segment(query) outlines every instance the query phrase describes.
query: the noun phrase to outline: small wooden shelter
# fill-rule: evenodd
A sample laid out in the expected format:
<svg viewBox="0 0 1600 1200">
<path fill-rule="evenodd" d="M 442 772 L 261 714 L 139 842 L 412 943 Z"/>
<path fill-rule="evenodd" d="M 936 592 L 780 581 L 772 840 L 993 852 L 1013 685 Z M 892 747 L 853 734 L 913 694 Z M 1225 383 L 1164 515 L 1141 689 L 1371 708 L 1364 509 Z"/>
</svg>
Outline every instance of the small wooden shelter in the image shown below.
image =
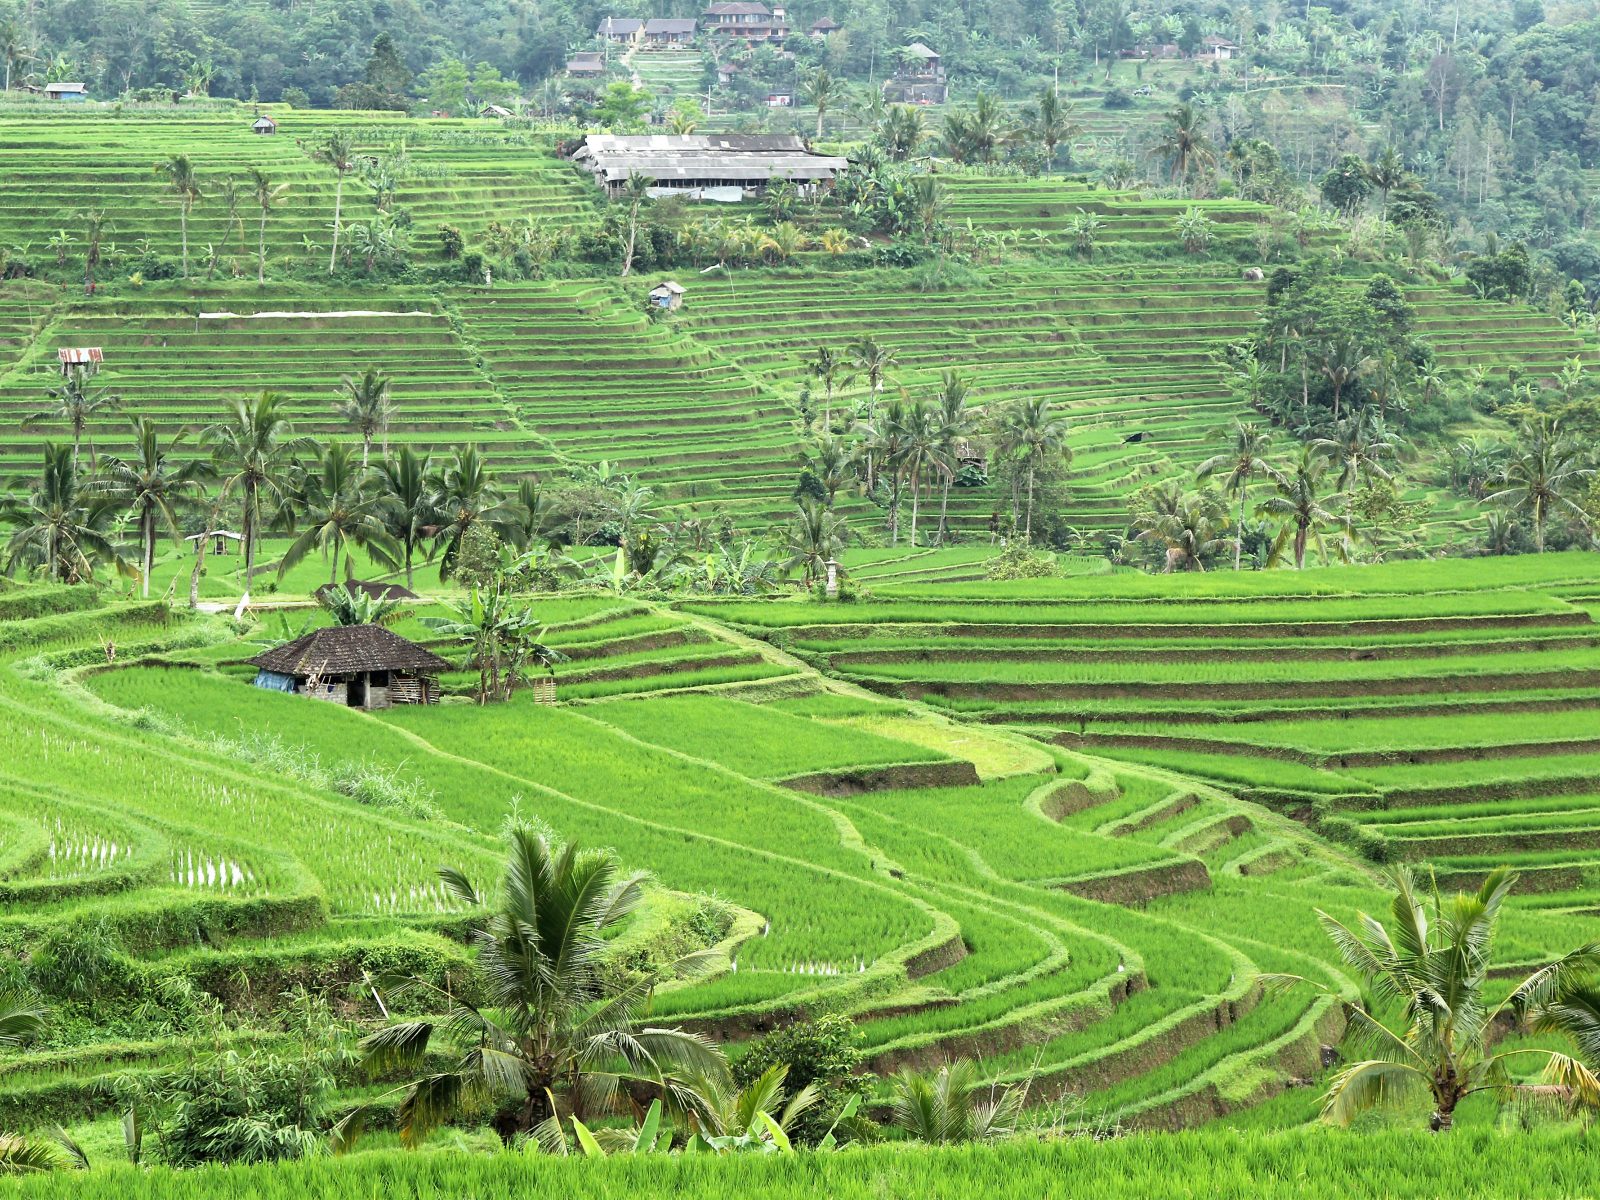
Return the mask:
<svg viewBox="0 0 1600 1200">
<path fill-rule="evenodd" d="M 63 377 L 69 376 L 76 372 L 80 372 L 86 376 L 94 376 L 103 362 L 103 353 L 101 347 L 63 347 L 58 349 L 58 360 Z"/>
<path fill-rule="evenodd" d="M 259 670 L 253 684 L 264 689 L 309 696 L 344 706 L 369 710 L 386 708 L 396 704 L 427 704 L 439 701 L 438 676 L 451 668 L 446 660 L 378 625 L 323 627 L 247 661 Z"/>
<path fill-rule="evenodd" d="M 655 308 L 667 310 L 676 310 L 682 306 L 685 290 L 677 281 L 668 280 L 659 284 L 648 293 L 650 305 Z"/>
<path fill-rule="evenodd" d="M 268 115 L 263 114 L 252 124 L 252 132 L 258 135 L 274 135 L 277 131 L 277 122 Z"/>
<path fill-rule="evenodd" d="M 229 541 L 239 543 L 243 541 L 242 534 L 227 530 L 210 530 L 185 536 L 185 540 L 194 544 L 196 555 L 200 553 L 202 543 L 208 540 L 213 543 L 211 553 L 218 555 L 227 555 Z"/>
</svg>

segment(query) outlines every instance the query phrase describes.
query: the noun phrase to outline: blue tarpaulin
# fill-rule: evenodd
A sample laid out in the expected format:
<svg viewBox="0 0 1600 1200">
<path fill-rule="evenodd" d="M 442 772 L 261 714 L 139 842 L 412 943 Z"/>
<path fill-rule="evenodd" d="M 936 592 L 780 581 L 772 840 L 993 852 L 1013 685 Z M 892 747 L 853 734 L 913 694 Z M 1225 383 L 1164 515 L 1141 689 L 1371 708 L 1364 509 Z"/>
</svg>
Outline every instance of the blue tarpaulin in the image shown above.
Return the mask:
<svg viewBox="0 0 1600 1200">
<path fill-rule="evenodd" d="M 278 673 L 266 670 L 259 670 L 253 682 L 255 687 L 277 691 L 291 693 L 295 690 L 296 682 L 293 676 Z"/>
</svg>

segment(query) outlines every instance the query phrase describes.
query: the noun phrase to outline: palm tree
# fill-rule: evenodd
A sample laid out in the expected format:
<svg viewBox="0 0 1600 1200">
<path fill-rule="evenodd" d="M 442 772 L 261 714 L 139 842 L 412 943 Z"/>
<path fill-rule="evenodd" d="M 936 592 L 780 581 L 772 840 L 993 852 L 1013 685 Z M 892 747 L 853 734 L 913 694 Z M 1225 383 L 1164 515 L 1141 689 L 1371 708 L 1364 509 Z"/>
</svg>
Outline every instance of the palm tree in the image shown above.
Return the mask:
<svg viewBox="0 0 1600 1200">
<path fill-rule="evenodd" d="M 1324 1119 L 1340 1124 L 1411 1089 L 1425 1090 L 1431 1099 L 1430 1129 L 1448 1132 L 1460 1101 L 1485 1092 L 1505 1097 L 1515 1091 L 1509 1064 L 1520 1056 L 1543 1060 L 1547 1077 L 1587 1105 L 1600 1104 L 1600 1079 L 1577 1057 L 1534 1046 L 1495 1052 L 1492 1047 L 1505 1018 L 1548 1032 L 1578 1033 L 1581 1047 L 1592 1052 L 1596 1013 L 1586 984 L 1600 965 L 1600 943 L 1592 942 L 1532 972 L 1494 1005 L 1484 993 L 1493 969 L 1491 951 L 1500 911 L 1517 878 L 1505 866 L 1489 872 L 1476 893 L 1442 898 L 1435 887 L 1429 904 L 1409 866 L 1400 865 L 1389 875 L 1395 890 L 1389 926 L 1363 912 L 1355 929 L 1317 909 L 1317 916 L 1345 963 L 1359 974 L 1371 994 L 1386 1006 L 1397 1006 L 1405 1027 L 1394 1028 L 1360 1004 L 1348 1006 L 1348 1034 L 1368 1056 L 1343 1068 L 1334 1078 L 1325 1099 Z M 1308 984 L 1298 976 L 1267 976 L 1265 982 L 1274 987 Z M 1325 984 L 1309 984 L 1332 995 Z"/>
<path fill-rule="evenodd" d="M 1238 507 L 1235 529 L 1234 568 L 1237 572 L 1241 567 L 1245 519 L 1250 485 L 1257 476 L 1266 473 L 1268 466 L 1265 456 L 1272 442 L 1271 431 L 1236 419 L 1232 428 L 1230 449 L 1203 462 L 1197 470 L 1197 478 L 1203 480 L 1224 471 L 1223 487 L 1226 494 L 1237 497 Z"/>
<path fill-rule="evenodd" d="M 47 1013 L 35 995 L 14 990 L 0 991 L 0 1048 L 13 1049 L 24 1046 L 44 1032 Z M 68 1162 L 57 1147 L 49 1142 L 0 1132 L 0 1177 L 32 1174 L 59 1169 Z M 62 1134 L 57 1134 L 57 1140 L 67 1147 L 79 1165 L 86 1165 L 81 1151 Z"/>
<path fill-rule="evenodd" d="M 141 416 L 132 421 L 136 452 L 131 458 L 109 457 L 104 478 L 95 489 L 136 516 L 141 550 L 141 595 L 148 600 L 156 541 L 163 525 L 175 544 L 181 540 L 179 509 L 201 491 L 210 466 L 202 460 L 190 459 L 175 465 L 174 456 L 184 442 L 186 434 L 181 432 L 164 448 L 160 445 L 156 426 Z"/>
<path fill-rule="evenodd" d="M 424 997 L 430 1011 L 448 1012 L 447 1030 L 460 1044 L 460 1056 L 444 1070 L 432 1069 L 405 1089 L 396 1114 L 401 1141 L 414 1147 L 461 1106 L 497 1105 L 494 1124 L 505 1140 L 544 1131 L 563 1105 L 575 1116 L 612 1106 L 624 1083 L 656 1091 L 679 1107 L 694 1107 L 684 1077 L 725 1075 L 723 1055 L 699 1036 L 676 1029 L 640 1027 L 638 1014 L 661 979 L 700 968 L 704 957 L 691 954 L 658 970 L 628 974 L 608 970 L 608 940 L 638 909 L 645 895 L 642 875 L 623 877 L 613 852 L 555 845 L 525 823 L 515 822 L 507 831 L 508 853 L 500 890 L 476 934 L 476 987 L 464 994 L 417 978 L 407 988 Z M 361 1043 L 368 1064 L 378 1070 L 415 1069 L 426 1061 L 438 1025 L 432 1019 L 394 1023 Z M 443 887 L 458 903 L 476 909 L 487 903 L 462 871 L 441 869 Z M 347 1133 L 355 1124 L 347 1117 L 339 1132 Z"/>
<path fill-rule="evenodd" d="M 389 425 L 398 409 L 391 399 L 391 379 L 377 368 L 368 367 L 360 377 L 346 376 L 342 378 L 339 397 L 335 401 L 336 414 L 362 439 L 362 469 L 368 466 L 371 446 L 375 437 L 382 437 L 382 453 L 388 454 L 387 434 Z"/>
<path fill-rule="evenodd" d="M 413 564 L 416 551 L 438 518 L 432 481 L 433 464 L 430 456 L 419 456 L 410 447 L 402 447 L 395 456 L 386 456 L 373 466 L 373 476 L 380 500 L 380 514 L 386 530 L 402 552 L 407 589 L 414 587 Z"/>
<path fill-rule="evenodd" d="M 811 373 L 823 384 L 825 391 L 825 404 L 823 424 L 823 433 L 831 432 L 831 408 L 836 386 L 845 375 L 847 363 L 843 355 L 829 347 L 819 346 L 810 364 Z"/>
<path fill-rule="evenodd" d="M 1403 183 L 1407 174 L 1401 157 L 1392 144 L 1387 144 L 1368 168 L 1368 176 L 1371 182 L 1380 191 L 1380 237 L 1386 241 L 1387 221 L 1387 207 L 1391 191 Z"/>
<path fill-rule="evenodd" d="M 1075 117 L 1075 107 L 1070 101 L 1064 103 L 1055 87 L 1047 86 L 1041 90 L 1035 105 L 1026 113 L 1026 128 L 1029 136 L 1039 144 L 1044 156 L 1046 171 L 1053 165 L 1057 147 L 1063 143 L 1069 143 L 1068 164 L 1071 160 L 1070 141 L 1082 134 L 1084 127 Z"/>
<path fill-rule="evenodd" d="M 938 544 L 943 545 L 948 537 L 947 511 L 949 494 L 959 466 L 959 452 L 969 441 L 976 425 L 967 406 L 969 387 L 965 378 L 952 370 L 942 374 L 940 387 L 934 398 L 938 413 L 939 454 L 944 465 L 940 472 L 941 482 L 941 500 L 937 536 Z"/>
<path fill-rule="evenodd" d="M 1185 186 L 1191 174 L 1197 169 L 1214 169 L 1216 162 L 1215 152 L 1201 125 L 1201 117 L 1193 105 L 1185 103 L 1168 112 L 1155 150 L 1170 162 L 1173 181 Z"/>
<path fill-rule="evenodd" d="M 788 1137 L 799 1117 L 816 1106 L 822 1098 L 814 1085 L 808 1084 L 790 1095 L 785 1087 L 790 1067 L 778 1062 L 740 1089 L 724 1072 L 693 1083 L 699 1103 L 691 1116 L 698 1135 L 713 1149 L 723 1151 L 742 1149 L 769 1149 L 789 1145 Z"/>
<path fill-rule="evenodd" d="M 876 134 L 878 142 L 895 162 L 903 161 L 913 154 L 926 135 L 925 121 L 921 111 L 908 105 L 897 104 L 890 107 L 878 123 Z"/>
<path fill-rule="evenodd" d="M 245 559 L 245 586 L 240 609 L 247 605 L 252 587 L 264 500 L 280 503 L 285 499 L 294 455 L 311 449 L 310 439 L 294 438 L 291 424 L 284 408 L 287 397 L 267 390 L 253 401 L 237 400 L 230 419 L 205 428 L 200 440 L 211 447 L 214 465 L 220 478 L 219 490 L 222 500 L 238 495 L 242 506 L 242 536 Z"/>
<path fill-rule="evenodd" d="M 868 386 L 868 425 L 876 424 L 877 400 L 890 371 L 897 363 L 896 351 L 866 337 L 853 343 L 846 349 L 856 375 L 865 378 Z M 867 460 L 867 486 L 869 493 L 875 490 L 876 478 L 873 455 L 869 452 Z"/>
<path fill-rule="evenodd" d="M 1359 380 L 1374 367 L 1374 362 L 1365 345 L 1356 338 L 1337 338 L 1322 346 L 1320 373 L 1328 379 L 1333 388 L 1333 417 L 1336 422 L 1341 417 L 1341 400 L 1344 389 Z"/>
<path fill-rule="evenodd" d="M 1204 559 L 1225 545 L 1227 539 L 1218 535 L 1223 516 L 1220 505 L 1208 494 L 1185 494 L 1175 479 L 1153 490 L 1134 522 L 1137 532 L 1134 540 L 1160 543 L 1165 549 L 1164 573 L 1169 573 L 1182 569 L 1205 570 Z"/>
<path fill-rule="evenodd" d="M 51 408 L 24 417 L 21 423 L 24 428 L 48 420 L 58 420 L 67 425 L 72 435 L 72 458 L 74 470 L 78 467 L 80 445 L 84 440 L 89 420 L 101 411 L 115 411 L 122 402 L 105 388 L 90 390 L 87 385 L 90 377 L 83 367 L 70 367 L 60 387 L 48 389 L 47 394 L 52 402 Z M 91 438 L 89 444 L 91 469 L 97 468 L 97 455 Z"/>
<path fill-rule="evenodd" d="M 188 218 L 194 206 L 203 196 L 194 167 L 188 156 L 180 154 L 169 157 L 165 162 L 156 165 L 155 172 L 166 177 L 168 190 L 179 202 L 183 277 L 187 279 L 189 275 L 189 257 L 187 235 Z"/>
<path fill-rule="evenodd" d="M 332 586 L 317 591 L 316 598 L 319 605 L 328 614 L 336 626 L 346 627 L 388 623 L 401 608 L 402 600 L 397 597 L 378 597 L 358 587 L 346 586 Z"/>
<path fill-rule="evenodd" d="M 838 94 L 840 82 L 824 68 L 819 68 L 807 77 L 802 86 L 802 98 L 817 109 L 817 118 L 815 135 L 818 139 L 822 137 L 825 114 Z"/>
<path fill-rule="evenodd" d="M 328 136 L 313 156 L 315 160 L 331 166 L 336 171 L 336 199 L 332 230 L 332 244 L 328 274 L 333 274 L 336 268 L 341 227 L 342 201 L 342 189 L 345 175 L 355 168 L 355 145 L 352 135 L 343 131 L 336 131 Z"/>
<path fill-rule="evenodd" d="M 1017 1130 L 1026 1098 L 1026 1089 L 984 1085 L 972 1060 L 960 1059 L 943 1065 L 931 1076 L 906 1068 L 892 1078 L 892 1122 L 920 1142 L 938 1145 L 996 1140 L 1011 1136 Z"/>
<path fill-rule="evenodd" d="M 258 227 L 258 284 L 264 284 L 266 257 L 265 233 L 269 212 L 275 204 L 288 190 L 289 184 L 274 184 L 264 172 L 257 168 L 249 168 L 250 187 L 260 211 Z"/>
<path fill-rule="evenodd" d="M 900 457 L 899 468 L 910 482 L 912 502 L 910 531 L 910 545 L 916 545 L 920 495 L 923 476 L 930 469 L 939 476 L 953 475 L 953 457 L 947 457 L 944 451 L 939 410 L 935 405 L 918 401 L 906 412 L 904 424 L 904 444 Z"/>
<path fill-rule="evenodd" d="M 1268 466 L 1266 472 L 1277 494 L 1265 499 L 1257 510 L 1260 515 L 1281 521 L 1284 534 L 1292 532 L 1293 552 L 1296 568 L 1303 569 L 1308 541 L 1315 536 L 1320 546 L 1320 527 L 1338 520 L 1332 509 L 1341 497 L 1336 493 L 1323 493 L 1322 488 L 1327 468 L 1327 459 L 1314 448 L 1305 447 L 1295 465 L 1288 471 Z"/>
<path fill-rule="evenodd" d="M 234 175 L 225 176 L 218 186 L 218 195 L 222 201 L 225 211 L 225 226 L 237 232 L 239 239 L 239 252 L 244 253 L 244 225 L 238 209 L 243 195 L 240 188 L 239 181 Z"/>
<path fill-rule="evenodd" d="M 94 561 L 101 559 L 120 562 L 112 542 L 102 530 L 106 510 L 93 506 L 85 480 L 80 476 L 70 448 L 46 443 L 42 448 L 42 470 L 38 479 L 16 479 L 10 482 L 10 493 L 0 499 L 0 519 L 14 530 L 7 544 L 7 572 L 14 572 L 19 565 L 43 564 L 47 578 L 54 582 L 81 582 L 92 578 Z"/>
<path fill-rule="evenodd" d="M 837 559 L 843 551 L 848 530 L 843 517 L 809 498 L 803 498 L 796 502 L 796 511 L 781 533 L 786 556 L 783 566 L 786 571 L 801 570 L 804 587 L 808 588 L 825 575 L 828 561 Z"/>
<path fill-rule="evenodd" d="M 1066 443 L 1068 419 L 1054 413 L 1047 397 L 1029 397 L 1008 408 L 1001 417 L 999 441 L 1001 451 L 1027 473 L 1024 538 L 1031 542 L 1031 525 L 1034 512 L 1034 496 L 1037 470 L 1057 460 L 1070 464 L 1071 452 Z"/>
<path fill-rule="evenodd" d="M 11 89 L 11 79 L 14 66 L 19 62 L 26 61 L 30 58 L 27 48 L 27 37 L 25 29 L 15 18 L 6 18 L 0 25 L 0 57 L 4 62 L 4 90 L 8 93 Z"/>
<path fill-rule="evenodd" d="M 641 173 L 631 173 L 625 178 L 620 197 L 626 202 L 628 210 L 627 223 L 627 237 L 624 250 L 624 258 L 621 275 L 625 278 L 631 274 L 635 253 L 640 214 L 643 207 L 649 200 L 652 183 L 650 177 Z"/>
<path fill-rule="evenodd" d="M 497 533 L 511 523 L 510 516 L 503 507 L 504 493 L 474 446 L 457 447 L 451 459 L 441 467 L 433 489 L 438 518 L 437 544 L 443 548 L 440 571 L 441 580 L 448 578 L 453 567 L 465 532 L 476 525 L 484 525 Z"/>
<path fill-rule="evenodd" d="M 1566 511 L 1581 516 L 1582 510 L 1572 494 L 1594 474 L 1593 469 L 1585 466 L 1582 450 L 1576 440 L 1564 435 L 1558 423 L 1547 416 L 1541 415 L 1527 419 L 1518 430 L 1500 477 L 1502 488 L 1484 497 L 1487 503 L 1504 503 L 1510 510 L 1527 512 L 1532 519 L 1536 552 L 1544 553 L 1546 524 L 1553 511 Z"/>
<path fill-rule="evenodd" d="M 105 212 L 96 210 L 84 213 L 85 231 L 85 294 L 92 294 L 95 288 L 95 271 L 102 259 L 102 247 L 107 227 L 107 218 Z"/>
<path fill-rule="evenodd" d="M 386 565 L 398 565 L 398 548 L 380 516 L 381 497 L 364 476 L 364 467 L 358 468 L 349 447 L 337 443 L 327 447 L 312 468 L 299 467 L 288 512 L 306 527 L 284 552 L 278 568 L 279 580 L 314 549 L 330 555 L 330 583 L 337 581 L 341 552 L 345 556 L 347 578 L 353 574 L 353 551 L 363 547 Z"/>
<path fill-rule="evenodd" d="M 1340 471 L 1336 485 L 1341 492 L 1347 492 L 1359 487 L 1363 473 L 1387 480 L 1391 476 L 1382 461 L 1398 453 L 1400 444 L 1381 419 L 1360 411 L 1335 424 L 1327 434 L 1312 441 L 1310 445 L 1326 454 L 1331 461 L 1337 463 Z"/>
<path fill-rule="evenodd" d="M 802 450 L 798 457 L 800 466 L 811 475 L 824 492 L 824 506 L 832 510 L 837 494 L 849 482 L 855 462 L 854 454 L 842 439 L 830 435 L 819 438 L 810 446 Z"/>
</svg>

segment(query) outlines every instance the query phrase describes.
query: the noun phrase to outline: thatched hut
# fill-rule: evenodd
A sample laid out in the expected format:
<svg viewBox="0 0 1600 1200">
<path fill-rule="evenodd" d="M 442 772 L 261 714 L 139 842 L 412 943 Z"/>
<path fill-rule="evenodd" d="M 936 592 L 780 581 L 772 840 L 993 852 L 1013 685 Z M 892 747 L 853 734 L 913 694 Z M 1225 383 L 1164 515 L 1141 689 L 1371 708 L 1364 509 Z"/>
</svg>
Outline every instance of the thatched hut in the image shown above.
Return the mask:
<svg viewBox="0 0 1600 1200">
<path fill-rule="evenodd" d="M 346 706 L 371 710 L 399 704 L 437 703 L 439 695 L 437 676 L 451 668 L 446 660 L 376 624 L 321 628 L 248 660 L 257 670 L 256 687 L 308 696 Z"/>
</svg>

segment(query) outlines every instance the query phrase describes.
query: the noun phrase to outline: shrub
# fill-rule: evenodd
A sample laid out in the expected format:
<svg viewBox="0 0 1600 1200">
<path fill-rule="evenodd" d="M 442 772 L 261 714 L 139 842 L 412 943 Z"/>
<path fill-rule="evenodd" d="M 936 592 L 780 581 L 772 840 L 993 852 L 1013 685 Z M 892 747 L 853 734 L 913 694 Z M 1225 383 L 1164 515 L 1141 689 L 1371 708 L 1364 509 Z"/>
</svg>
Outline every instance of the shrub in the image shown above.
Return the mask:
<svg viewBox="0 0 1600 1200">
<path fill-rule="evenodd" d="M 791 1093 L 810 1085 L 818 1092 L 820 1102 L 800 1117 L 791 1133 L 801 1141 L 816 1142 L 824 1136 L 853 1094 L 865 1098 L 871 1090 L 871 1078 L 857 1073 L 863 1057 L 860 1047 L 864 1035 L 850 1018 L 841 1014 L 833 1014 L 789 1025 L 755 1041 L 733 1067 L 734 1079 L 741 1087 L 749 1085 L 773 1065 L 786 1064 L 789 1069 L 785 1084 Z"/>
</svg>

